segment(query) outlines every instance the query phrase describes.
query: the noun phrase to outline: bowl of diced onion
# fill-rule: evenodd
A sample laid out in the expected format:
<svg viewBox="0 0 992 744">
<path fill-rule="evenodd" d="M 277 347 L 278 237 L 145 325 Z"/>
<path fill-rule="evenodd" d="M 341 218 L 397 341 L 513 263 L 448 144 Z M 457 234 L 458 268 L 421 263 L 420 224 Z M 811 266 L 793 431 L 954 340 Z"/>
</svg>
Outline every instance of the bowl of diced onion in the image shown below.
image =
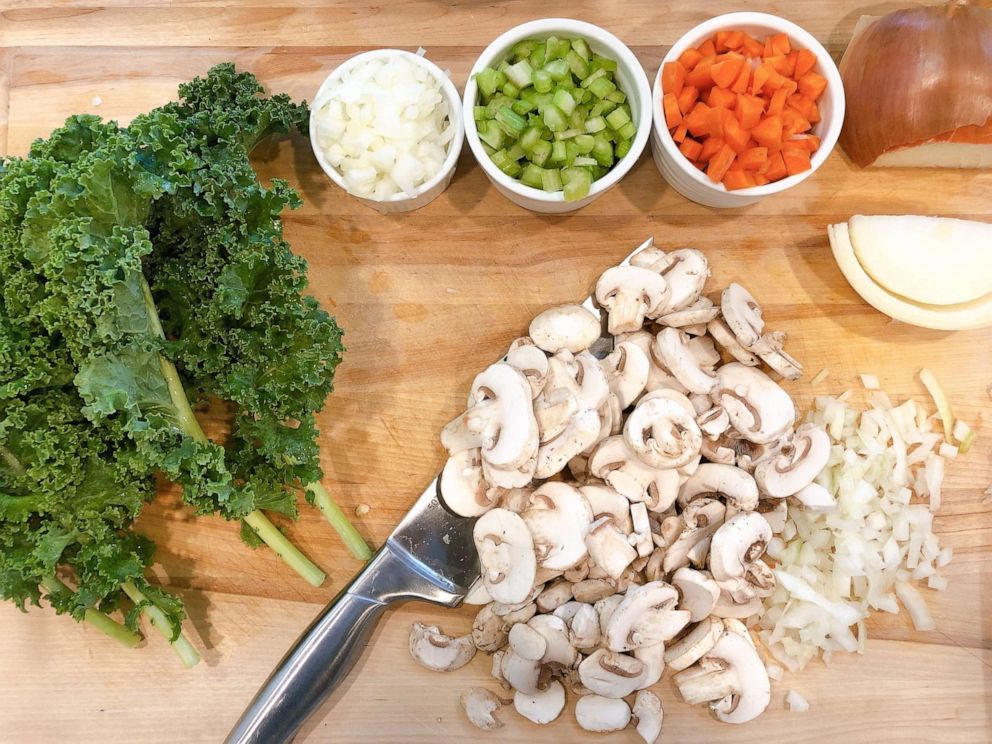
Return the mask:
<svg viewBox="0 0 992 744">
<path fill-rule="evenodd" d="M 354 56 L 333 70 L 317 91 L 311 108 L 310 137 L 314 155 L 326 175 L 336 184 L 367 205 L 383 213 L 408 212 L 424 206 L 441 194 L 451 181 L 464 140 L 464 126 L 459 95 L 448 74 L 421 54 L 392 49 L 379 49 Z"/>
<path fill-rule="evenodd" d="M 576 20 L 556 18 L 532 21 L 513 28 L 494 40 L 479 57 L 468 76 L 463 97 L 463 112 L 466 140 L 487 177 L 502 194 L 520 206 L 541 213 L 567 213 L 587 205 L 618 183 L 630 170 L 643 151 L 650 135 L 652 113 L 649 81 L 635 55 L 617 37 L 597 26 Z"/>
</svg>

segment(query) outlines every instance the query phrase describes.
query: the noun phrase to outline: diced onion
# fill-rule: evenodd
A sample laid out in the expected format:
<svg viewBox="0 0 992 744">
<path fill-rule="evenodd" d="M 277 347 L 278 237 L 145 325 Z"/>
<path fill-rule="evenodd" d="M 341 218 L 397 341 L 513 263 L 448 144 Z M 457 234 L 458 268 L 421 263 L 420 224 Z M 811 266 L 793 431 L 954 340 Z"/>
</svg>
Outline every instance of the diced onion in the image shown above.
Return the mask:
<svg viewBox="0 0 992 744">
<path fill-rule="evenodd" d="M 789 707 L 791 712 L 805 712 L 809 710 L 810 706 L 809 702 L 800 694 L 794 690 L 788 690 L 785 700 Z"/>
<path fill-rule="evenodd" d="M 878 390 L 880 386 L 879 378 L 875 375 L 867 374 L 861 374 L 860 377 L 864 388 L 868 390 Z"/>
<path fill-rule="evenodd" d="M 349 192 L 358 196 L 383 201 L 400 194 L 415 196 L 420 186 L 434 178 L 440 171 L 447 156 L 454 129 L 448 104 L 443 94 L 442 83 L 423 65 L 405 53 L 387 58 L 374 58 L 351 67 L 325 90 L 314 104 L 317 126 L 316 138 L 325 158 L 341 175 Z"/>
<path fill-rule="evenodd" d="M 829 375 L 829 369 L 823 368 L 810 380 L 810 384 L 813 386 L 817 385 L 825 380 Z"/>
</svg>

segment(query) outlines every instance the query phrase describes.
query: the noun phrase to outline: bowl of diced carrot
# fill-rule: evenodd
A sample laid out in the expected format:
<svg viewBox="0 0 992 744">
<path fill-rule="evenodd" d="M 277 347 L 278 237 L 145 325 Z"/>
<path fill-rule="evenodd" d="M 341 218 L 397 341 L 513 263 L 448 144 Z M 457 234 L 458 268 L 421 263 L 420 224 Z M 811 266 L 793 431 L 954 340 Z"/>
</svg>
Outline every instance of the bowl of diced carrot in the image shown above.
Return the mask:
<svg viewBox="0 0 992 744">
<path fill-rule="evenodd" d="M 669 50 L 656 75 L 652 97 L 654 113 L 652 149 L 655 162 L 664 179 L 684 196 L 703 205 L 715 207 L 740 207 L 793 187 L 811 175 L 824 162 L 836 143 L 844 118 L 844 92 L 838 70 L 827 51 L 812 35 L 789 21 L 770 14 L 743 12 L 720 15 L 693 28 Z"/>
</svg>

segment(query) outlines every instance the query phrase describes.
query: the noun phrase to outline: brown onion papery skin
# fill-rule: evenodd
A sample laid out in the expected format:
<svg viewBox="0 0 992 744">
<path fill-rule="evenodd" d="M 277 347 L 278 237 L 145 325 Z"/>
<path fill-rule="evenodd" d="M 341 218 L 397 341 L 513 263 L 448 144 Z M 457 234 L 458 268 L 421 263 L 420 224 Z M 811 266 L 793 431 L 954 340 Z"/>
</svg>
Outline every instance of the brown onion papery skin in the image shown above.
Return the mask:
<svg viewBox="0 0 992 744">
<path fill-rule="evenodd" d="M 946 6 L 924 7 L 895 11 L 877 20 L 852 42 L 841 64 L 846 100 L 846 117 L 839 141 L 853 161 L 861 167 L 868 166 L 887 150 L 924 141 L 966 125 L 984 125 L 992 116 L 992 10 L 958 2 Z"/>
</svg>

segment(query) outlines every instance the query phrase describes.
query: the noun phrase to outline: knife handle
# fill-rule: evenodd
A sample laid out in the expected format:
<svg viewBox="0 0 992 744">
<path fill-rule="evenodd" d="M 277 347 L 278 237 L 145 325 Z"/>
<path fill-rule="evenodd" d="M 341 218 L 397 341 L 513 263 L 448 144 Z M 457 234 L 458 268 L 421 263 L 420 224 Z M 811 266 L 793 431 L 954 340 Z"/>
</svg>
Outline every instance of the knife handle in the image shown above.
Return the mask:
<svg viewBox="0 0 992 744">
<path fill-rule="evenodd" d="M 292 741 L 309 716 L 314 713 L 346 676 L 356 662 L 388 604 L 404 599 L 421 599 L 451 606 L 457 603 L 461 596 L 444 591 L 424 579 L 387 543 L 355 578 L 322 612 L 301 636 L 257 694 L 225 741 L 229 744 L 284 744 Z"/>
</svg>

